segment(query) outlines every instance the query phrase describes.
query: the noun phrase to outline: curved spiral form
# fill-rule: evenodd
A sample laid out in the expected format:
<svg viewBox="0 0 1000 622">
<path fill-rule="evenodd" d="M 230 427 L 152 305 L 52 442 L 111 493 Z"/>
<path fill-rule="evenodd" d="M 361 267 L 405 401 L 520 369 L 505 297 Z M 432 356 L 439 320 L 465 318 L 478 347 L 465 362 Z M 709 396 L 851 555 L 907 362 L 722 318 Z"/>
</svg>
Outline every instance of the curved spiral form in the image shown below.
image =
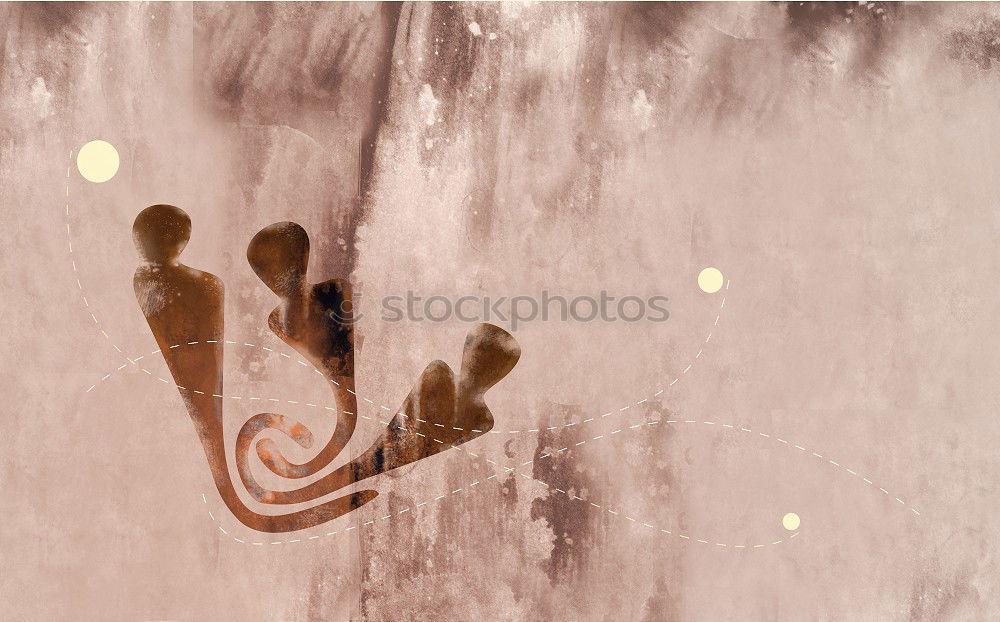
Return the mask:
<svg viewBox="0 0 1000 622">
<path fill-rule="evenodd" d="M 252 530 L 282 532 L 307 528 L 334 519 L 376 498 L 375 490 L 360 490 L 304 510 L 273 516 L 256 513 L 244 504 L 230 478 L 225 450 L 223 421 L 224 287 L 218 277 L 182 264 L 177 259 L 190 237 L 191 221 L 184 211 L 170 205 L 153 205 L 139 213 L 132 229 L 135 244 L 145 262 L 136 270 L 133 282 L 137 299 L 177 385 L 203 445 L 217 489 L 234 516 Z M 280 431 L 304 448 L 312 447 L 313 435 L 303 424 L 278 413 L 259 413 L 245 422 L 237 436 L 235 463 L 245 489 L 255 500 L 269 505 L 309 502 L 366 479 L 435 454 L 447 448 L 473 439 L 492 429 L 493 419 L 483 394 L 512 370 L 521 353 L 513 336 L 495 326 L 482 323 L 469 332 L 465 345 L 458 383 L 445 362 L 431 362 L 386 430 L 365 453 L 306 486 L 290 491 L 272 491 L 261 486 L 251 473 L 249 457 L 252 441 L 266 428 Z M 356 427 L 357 398 L 354 389 L 354 341 L 351 284 L 337 279 L 309 286 L 306 277 L 309 253 L 308 235 L 298 224 L 287 222 L 268 226 L 253 237 L 246 252 L 253 270 L 282 301 L 268 316 L 269 328 L 322 372 L 331 385 L 337 405 L 337 423 L 331 438 L 313 458 L 301 464 L 288 461 L 270 438 L 257 441 L 256 452 L 263 464 L 277 476 L 293 480 L 314 475 L 329 465 L 347 445 Z M 208 342 L 212 348 L 180 349 L 171 346 L 192 341 Z"/>
</svg>

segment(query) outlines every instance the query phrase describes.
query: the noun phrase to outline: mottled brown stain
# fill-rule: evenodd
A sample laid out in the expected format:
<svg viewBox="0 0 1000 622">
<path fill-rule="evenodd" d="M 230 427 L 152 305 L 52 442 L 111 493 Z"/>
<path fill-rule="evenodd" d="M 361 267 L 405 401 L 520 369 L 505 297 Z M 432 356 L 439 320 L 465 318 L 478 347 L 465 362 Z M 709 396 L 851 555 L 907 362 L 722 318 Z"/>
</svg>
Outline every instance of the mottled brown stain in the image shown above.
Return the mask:
<svg viewBox="0 0 1000 622">
<path fill-rule="evenodd" d="M 545 565 L 545 571 L 551 583 L 572 582 L 580 577 L 590 549 L 598 543 L 598 525 L 586 502 L 575 500 L 564 494 L 552 493 L 532 500 L 531 519 L 544 520 L 551 530 L 555 538 L 551 552 Z M 550 458 L 539 461 L 540 454 L 557 452 L 564 447 L 574 445 L 580 435 L 570 428 L 551 433 L 547 430 L 539 435 L 534 455 L 537 461 L 533 467 L 532 476 L 576 496 L 589 495 L 597 486 L 586 471 L 579 467 L 579 458 L 572 449 L 555 454 Z M 584 408 L 552 404 L 541 413 L 539 427 L 547 427 L 584 419 Z"/>
<path fill-rule="evenodd" d="M 956 60 L 972 62 L 980 68 L 986 70 L 993 68 L 1000 59 L 1000 20 L 982 20 L 970 27 L 956 28 L 945 37 L 944 45 L 949 56 Z"/>
<path fill-rule="evenodd" d="M 936 572 L 928 572 L 914 577 L 909 603 L 908 620 L 923 622 L 932 620 L 969 619 L 976 617 L 974 612 L 982 608 L 984 604 L 972 578 L 975 572 L 970 563 L 948 577 L 934 561 L 928 560 L 928 565 Z"/>
<path fill-rule="evenodd" d="M 679 615 L 673 588 L 670 582 L 662 577 L 655 582 L 653 591 L 647 598 L 643 607 L 642 622 L 667 622 L 681 619 Z"/>
</svg>

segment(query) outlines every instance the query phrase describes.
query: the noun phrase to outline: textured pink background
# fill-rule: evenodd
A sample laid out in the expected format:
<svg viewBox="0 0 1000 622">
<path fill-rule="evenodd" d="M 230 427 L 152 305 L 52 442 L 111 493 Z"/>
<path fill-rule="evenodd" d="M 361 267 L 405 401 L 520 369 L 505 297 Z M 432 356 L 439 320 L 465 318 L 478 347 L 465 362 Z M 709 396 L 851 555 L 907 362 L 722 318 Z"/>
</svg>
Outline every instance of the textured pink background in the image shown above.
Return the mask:
<svg viewBox="0 0 1000 622">
<path fill-rule="evenodd" d="M 995 5 L 841 6 L 581 4 L 224 5 L 146 4 L 0 5 L 0 198 L 2 223 L 3 420 L 0 618 L 15 620 L 539 620 L 978 620 L 1000 618 L 998 373 L 997 277 L 1000 16 Z M 264 224 L 295 219 L 313 235 L 313 280 L 349 275 L 364 296 L 358 392 L 395 408 L 425 364 L 436 357 L 457 365 L 466 324 L 379 323 L 377 298 L 411 289 L 431 295 L 615 292 L 670 295 L 671 320 L 663 324 L 535 323 L 517 331 L 522 362 L 490 395 L 498 430 L 541 428 L 596 416 L 598 421 L 545 434 L 486 435 L 468 448 L 514 467 L 556 447 L 573 448 L 520 471 L 661 527 L 731 544 L 786 538 L 779 519 L 790 510 L 802 516 L 801 535 L 778 546 L 741 551 L 667 537 L 511 474 L 349 535 L 257 548 L 228 538 L 258 539 L 223 510 L 178 392 L 130 366 L 100 381 L 124 362 L 111 342 L 133 357 L 156 348 L 132 296 L 131 220 L 141 208 L 160 201 L 184 207 L 195 223 L 185 261 L 226 280 L 228 338 L 278 348 L 263 319 L 276 302 L 244 261 L 246 242 Z M 404 509 L 487 476 L 494 467 L 453 450 L 379 482 L 380 498 L 359 513 L 301 538 Z M 228 348 L 227 392 L 306 401 L 329 400 L 308 373 L 258 348 Z M 70 170 L 70 223 L 79 278 L 107 340 L 84 309 L 66 242 L 65 195 L 70 152 L 95 137 L 117 145 L 122 168 L 109 183 L 94 186 Z M 907 502 L 905 507 L 841 469 L 766 439 L 706 426 L 653 426 L 609 436 L 616 428 L 659 417 L 727 422 L 778 434 L 862 473 Z M 718 328 L 711 328 L 721 296 L 698 293 L 693 280 L 704 265 L 717 265 L 732 282 Z M 704 353 L 680 382 L 656 398 L 607 420 L 599 414 L 642 399 L 677 376 L 701 347 Z M 313 410 L 286 406 L 322 439 L 331 422 Z M 228 402 L 231 433 L 257 409 Z M 366 424 L 355 437 L 353 454 L 366 447 L 379 430 Z M 142 364 L 165 376 L 163 361 L 147 355 Z"/>
</svg>

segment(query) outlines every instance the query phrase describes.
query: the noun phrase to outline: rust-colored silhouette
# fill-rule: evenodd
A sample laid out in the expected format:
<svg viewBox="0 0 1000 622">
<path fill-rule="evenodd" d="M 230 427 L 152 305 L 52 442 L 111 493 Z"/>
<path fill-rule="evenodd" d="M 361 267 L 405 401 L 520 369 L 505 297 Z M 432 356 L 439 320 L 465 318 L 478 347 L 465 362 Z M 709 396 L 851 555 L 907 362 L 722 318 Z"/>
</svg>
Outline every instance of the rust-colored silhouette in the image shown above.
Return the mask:
<svg viewBox="0 0 1000 622">
<path fill-rule="evenodd" d="M 306 277 L 309 255 L 309 238 L 298 224 L 287 222 L 270 225 L 257 233 L 248 246 L 247 257 L 256 274 L 280 298 L 281 303 L 268 317 L 268 328 L 322 372 L 330 383 L 337 405 L 337 423 L 331 439 L 317 455 L 304 464 L 292 464 L 282 455 L 271 439 L 262 439 L 257 446 L 257 454 L 268 469 L 282 477 L 297 478 L 310 476 L 327 466 L 346 446 L 356 428 L 357 406 L 354 382 L 354 348 L 351 288 L 349 283 L 336 279 L 309 286 Z M 249 419 L 240 431 L 237 441 L 237 464 L 241 474 L 249 474 L 247 455 L 252 439 L 264 428 L 279 429 L 307 449 L 311 444 L 311 434 L 301 426 L 278 414 L 263 413 Z M 247 475 L 244 480 L 253 495 L 259 499 L 264 492 Z"/>
<path fill-rule="evenodd" d="M 310 484 L 293 491 L 266 491 L 252 476 L 247 454 L 253 436 L 268 426 L 282 431 L 305 448 L 311 444 L 311 436 L 303 426 L 280 414 L 262 413 L 250 419 L 240 432 L 237 443 L 237 466 L 241 478 L 248 491 L 260 502 L 275 504 L 298 503 L 313 500 L 354 483 L 435 454 L 448 447 L 463 443 L 490 431 L 494 422 L 482 395 L 516 365 L 520 352 L 513 337 L 495 325 L 479 324 L 469 333 L 465 346 L 460 381 L 456 387 L 453 371 L 442 361 L 432 362 L 387 428 L 366 453 Z M 309 286 L 306 276 L 309 254 L 308 234 L 296 223 L 287 222 L 270 225 L 254 236 L 247 249 L 248 262 L 264 283 L 282 300 L 268 317 L 271 330 L 328 376 L 339 409 L 337 426 L 329 443 L 315 458 L 302 465 L 290 464 L 268 438 L 257 443 L 257 455 L 272 472 L 289 477 L 306 477 L 327 466 L 346 445 L 356 425 L 357 402 L 353 369 L 354 356 L 353 315 L 350 284 L 337 279 Z"/>
<path fill-rule="evenodd" d="M 376 491 L 366 490 L 339 498 L 309 509 L 278 516 L 266 516 L 251 511 L 240 499 L 230 479 L 224 447 L 223 411 L 224 291 L 222 282 L 216 276 L 181 264 L 177 258 L 189 239 L 192 224 L 187 214 L 178 208 L 167 205 L 154 205 L 142 211 L 135 220 L 133 234 L 136 247 L 146 263 L 137 268 L 133 280 L 136 297 L 182 396 L 203 445 L 216 486 L 229 510 L 244 524 L 259 531 L 284 532 L 305 528 L 325 522 L 349 512 L 376 497 Z M 199 347 L 181 348 L 175 346 L 198 341 Z"/>
<path fill-rule="evenodd" d="M 247 468 L 240 468 L 239 472 L 247 489 L 261 502 L 273 504 L 299 503 L 315 499 L 357 482 L 436 454 L 443 450 L 466 442 L 488 432 L 493 426 L 493 418 L 484 401 L 484 393 L 513 369 L 519 357 L 519 348 L 511 335 L 496 326 L 481 323 L 469 333 L 465 343 L 460 379 L 457 386 L 451 368 L 443 361 L 434 361 L 426 367 L 419 380 L 385 430 L 366 452 L 311 484 L 292 491 L 263 491 Z M 295 424 L 283 417 L 286 429 Z"/>
<path fill-rule="evenodd" d="M 134 241 L 145 263 L 136 270 L 134 284 L 136 297 L 172 374 L 202 442 L 218 491 L 233 514 L 248 527 L 270 533 L 308 528 L 350 512 L 378 496 L 374 490 L 362 490 L 304 510 L 277 516 L 259 515 L 242 503 L 230 478 L 224 446 L 223 410 L 223 284 L 216 276 L 182 265 L 177 259 L 190 237 L 191 223 L 186 213 L 172 205 L 154 205 L 140 212 L 133 227 Z M 255 436 L 267 427 L 280 431 L 307 449 L 313 442 L 308 428 L 279 413 L 260 413 L 243 424 L 236 441 L 236 467 L 250 496 L 266 504 L 286 504 L 312 501 L 360 481 L 431 456 L 447 448 L 473 439 L 491 430 L 494 421 L 483 394 L 512 370 L 521 354 L 515 338 L 495 325 L 479 324 L 469 333 L 465 343 L 459 381 L 445 362 L 431 362 L 385 431 L 365 453 L 306 486 L 290 491 L 270 491 L 258 484 L 250 471 L 249 450 Z M 291 479 L 314 475 L 330 464 L 348 444 L 357 422 L 357 397 L 354 391 L 354 336 L 351 286 L 345 281 L 333 280 L 309 286 L 306 276 L 310 245 L 306 232 L 295 223 L 279 223 L 262 229 L 249 244 L 247 257 L 257 275 L 281 300 L 267 320 L 272 331 L 320 370 L 330 385 L 337 404 L 337 425 L 327 445 L 310 460 L 298 465 L 287 460 L 270 440 L 262 439 L 256 446 L 258 456 L 273 473 Z M 194 341 L 199 347 L 177 347 Z"/>
</svg>

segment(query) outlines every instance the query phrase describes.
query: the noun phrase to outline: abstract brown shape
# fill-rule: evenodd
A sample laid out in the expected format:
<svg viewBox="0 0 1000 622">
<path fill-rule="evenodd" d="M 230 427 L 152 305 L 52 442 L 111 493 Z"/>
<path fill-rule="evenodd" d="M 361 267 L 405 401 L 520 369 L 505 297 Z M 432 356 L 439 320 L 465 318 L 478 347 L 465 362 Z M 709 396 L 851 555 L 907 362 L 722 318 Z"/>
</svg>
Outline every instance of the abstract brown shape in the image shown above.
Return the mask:
<svg viewBox="0 0 1000 622">
<path fill-rule="evenodd" d="M 323 373 L 331 385 L 337 405 L 337 423 L 332 437 L 321 451 L 306 463 L 294 464 L 285 458 L 271 439 L 263 439 L 257 443 L 257 453 L 265 466 L 278 475 L 289 478 L 300 478 L 312 475 L 328 465 L 347 445 L 355 429 L 357 420 L 357 403 L 354 380 L 354 353 L 352 295 L 350 283 L 336 279 L 309 286 L 306 277 L 309 255 L 309 239 L 305 231 L 296 223 L 284 222 L 271 225 L 257 233 L 248 245 L 247 258 L 256 274 L 282 301 L 270 314 L 267 322 L 271 330 Z M 250 473 L 246 457 L 253 438 L 263 429 L 274 428 L 287 434 L 303 446 L 301 432 L 281 415 L 263 412 L 250 419 L 239 432 L 237 443 L 237 464 L 241 475 Z M 244 481 L 256 498 L 262 493 L 250 477 L 244 476 Z"/>
<path fill-rule="evenodd" d="M 146 263 L 135 270 L 135 294 L 202 440 L 218 490 L 234 515 L 249 528 L 270 532 L 289 531 L 313 526 L 350 512 L 378 495 L 374 490 L 363 490 L 305 510 L 278 516 L 254 514 L 240 500 L 230 478 L 224 449 L 223 408 L 223 284 L 216 276 L 185 266 L 176 260 L 190 237 L 191 221 L 181 209 L 167 205 L 152 205 L 137 216 L 133 229 L 136 246 Z M 314 442 L 309 428 L 279 413 L 258 413 L 242 426 L 236 442 L 236 467 L 244 486 L 254 499 L 271 505 L 313 501 L 355 483 L 417 461 L 487 433 L 493 426 L 493 417 L 485 403 L 485 393 L 514 368 L 521 350 L 512 335 L 491 324 L 479 324 L 467 334 L 458 385 L 450 368 L 442 360 L 430 363 L 386 430 L 365 453 L 310 484 L 289 492 L 264 489 L 251 474 L 249 455 L 253 439 L 266 428 L 280 431 L 306 449 Z M 261 280 L 280 298 L 280 304 L 269 314 L 268 323 L 272 331 L 320 370 L 331 386 L 338 406 L 336 427 L 325 447 L 307 462 L 298 465 L 287 460 L 269 438 L 256 444 L 257 455 L 273 473 L 292 479 L 313 475 L 329 465 L 346 447 L 357 425 L 357 397 L 355 393 L 352 294 L 350 283 L 336 279 L 309 286 L 306 276 L 309 256 L 309 235 L 296 223 L 284 222 L 264 228 L 248 244 L 247 259 Z M 207 344 L 212 347 L 177 348 L 186 343 Z"/>
<path fill-rule="evenodd" d="M 311 434 L 302 426 L 281 414 L 259 413 L 244 425 L 237 440 L 237 468 L 244 485 L 254 498 L 264 503 L 279 504 L 298 503 L 313 500 L 354 483 L 436 454 L 443 449 L 472 440 L 493 428 L 493 418 L 485 404 L 484 393 L 514 368 L 521 352 L 512 335 L 494 325 L 480 324 L 470 331 L 465 344 L 460 382 L 456 388 L 453 371 L 442 361 L 431 362 L 387 429 L 363 455 L 308 485 L 292 491 L 267 491 L 257 483 L 251 472 L 247 454 L 253 437 L 266 427 L 280 430 L 307 449 L 311 444 Z M 306 477 L 328 465 L 348 442 L 356 424 L 357 401 L 353 371 L 354 356 L 353 321 L 350 284 L 337 279 L 309 286 L 306 277 L 309 249 L 308 234 L 294 222 L 273 223 L 256 234 L 248 246 L 247 259 L 262 281 L 281 298 L 281 304 L 269 314 L 270 329 L 327 375 L 338 403 L 338 420 L 333 437 L 318 455 L 300 466 L 289 462 L 268 438 L 257 443 L 257 455 L 272 472 L 288 477 Z"/>
<path fill-rule="evenodd" d="M 180 263 L 177 258 L 189 239 L 191 228 L 190 218 L 179 208 L 168 205 L 153 205 L 137 215 L 133 228 L 134 241 L 145 263 L 136 270 L 133 282 L 136 297 L 183 399 L 203 445 L 216 486 L 224 502 L 237 519 L 250 528 L 266 532 L 284 532 L 307 528 L 334 519 L 359 507 L 377 496 L 376 491 L 366 490 L 341 497 L 312 508 L 278 516 L 260 515 L 247 508 L 240 499 L 230 479 L 225 452 L 223 421 L 224 289 L 221 280 L 209 273 L 197 270 Z M 191 342 L 208 343 L 211 347 L 179 348 L 175 346 Z"/>
<path fill-rule="evenodd" d="M 456 387 L 452 370 L 443 361 L 434 361 L 426 367 L 418 382 L 386 429 L 365 453 L 311 484 L 292 491 L 269 491 L 256 498 L 264 503 L 277 504 L 299 503 L 318 498 L 352 484 L 434 455 L 446 449 L 473 440 L 492 429 L 494 421 L 484 399 L 484 394 L 514 367 L 520 355 L 520 348 L 511 334 L 493 325 L 480 323 L 468 335 L 465 343 L 460 380 Z M 240 470 L 240 475 L 251 494 L 260 489 L 248 470 Z"/>
</svg>

